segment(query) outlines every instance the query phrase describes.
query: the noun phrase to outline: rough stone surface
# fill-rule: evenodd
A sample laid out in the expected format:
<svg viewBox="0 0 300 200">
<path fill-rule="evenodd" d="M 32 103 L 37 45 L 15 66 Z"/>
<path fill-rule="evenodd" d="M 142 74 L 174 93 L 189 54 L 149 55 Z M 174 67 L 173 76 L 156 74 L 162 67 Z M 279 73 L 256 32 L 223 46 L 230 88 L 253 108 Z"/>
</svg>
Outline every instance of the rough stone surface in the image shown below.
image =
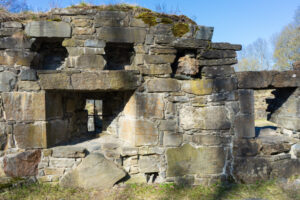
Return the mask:
<svg viewBox="0 0 300 200">
<path fill-rule="evenodd" d="M 181 176 L 189 174 L 197 174 L 201 175 L 210 174 L 217 174 L 222 173 L 223 168 L 225 164 L 226 153 L 223 148 L 217 147 L 205 147 L 195 148 L 188 144 L 186 144 L 181 147 L 177 148 L 171 148 L 166 151 L 168 167 L 167 170 L 167 176 L 172 177 Z"/>
<path fill-rule="evenodd" d="M 149 92 L 175 92 L 180 90 L 180 85 L 178 81 L 174 79 L 154 79 L 147 82 L 147 87 Z"/>
<path fill-rule="evenodd" d="M 145 29 L 137 28 L 131 28 L 111 27 L 102 27 L 99 32 L 98 35 L 99 39 L 106 40 L 104 41 L 111 42 L 116 42 L 135 43 L 142 43 L 145 41 L 146 33 Z"/>
<path fill-rule="evenodd" d="M 60 146 L 62 147 L 58 147 L 52 148 L 52 157 L 59 158 L 84 158 L 86 155 L 86 149 L 83 147 L 65 146 Z"/>
<path fill-rule="evenodd" d="M 9 92 L 13 90 L 15 86 L 16 82 L 16 75 L 14 73 L 10 72 L 1 72 L 0 75 L 0 91 L 3 92 Z"/>
<path fill-rule="evenodd" d="M 197 59 L 190 56 L 190 55 L 186 55 L 183 57 L 179 58 L 178 63 L 178 67 L 176 73 L 177 74 L 194 75 L 196 75 L 199 71 L 199 66 L 198 61 Z"/>
<path fill-rule="evenodd" d="M 122 179 L 126 175 L 124 171 L 119 168 L 111 161 L 105 159 L 103 155 L 98 153 L 92 153 L 87 156 L 78 167 L 73 170 L 69 173 L 64 176 L 60 182 L 60 185 L 67 187 L 80 187 L 86 189 L 103 189 L 112 187 L 116 182 Z"/>
<path fill-rule="evenodd" d="M 182 90 L 187 93 L 198 95 L 208 95 L 212 93 L 213 89 L 213 80 L 211 79 L 198 79 L 196 80 L 192 80 L 182 81 Z"/>
<path fill-rule="evenodd" d="M 71 37 L 71 27 L 68 23 L 62 22 L 39 21 L 33 21 L 28 23 L 27 23 L 25 27 L 25 32 L 27 36 L 34 37 L 59 37 L 66 38 Z"/>
<path fill-rule="evenodd" d="M 198 31 L 197 29 L 195 38 L 198 39 L 205 40 L 209 40 L 209 41 L 211 40 L 213 35 L 214 27 L 208 27 L 202 26 L 198 26 Z"/>
<path fill-rule="evenodd" d="M 3 161 L 4 167 L 4 171 L 7 176 L 16 177 L 24 177 L 33 176 L 37 175 L 38 169 L 37 171 L 39 161 L 40 161 L 41 154 L 40 150 L 34 150 L 32 151 L 26 151 L 24 152 L 11 155 L 5 156 Z"/>
<path fill-rule="evenodd" d="M 36 70 L 30 69 L 26 69 L 28 70 L 22 70 L 22 71 L 20 75 L 21 82 L 22 81 L 36 81 L 37 79 L 37 77 Z"/>
</svg>

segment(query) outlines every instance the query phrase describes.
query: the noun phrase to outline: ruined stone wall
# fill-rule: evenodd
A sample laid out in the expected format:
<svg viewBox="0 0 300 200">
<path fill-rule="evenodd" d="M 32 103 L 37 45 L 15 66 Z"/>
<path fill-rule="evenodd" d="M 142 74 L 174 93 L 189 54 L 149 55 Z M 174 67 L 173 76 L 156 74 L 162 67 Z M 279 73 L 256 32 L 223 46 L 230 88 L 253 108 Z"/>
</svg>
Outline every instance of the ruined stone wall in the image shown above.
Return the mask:
<svg viewBox="0 0 300 200">
<path fill-rule="evenodd" d="M 268 90 L 254 90 L 254 100 L 255 116 L 255 120 L 267 120 L 270 113 L 268 110 L 268 105 L 269 107 L 268 100 L 273 99 L 274 99 L 274 95 L 271 93 L 275 90 L 270 89 Z"/>
<path fill-rule="evenodd" d="M 49 19 L 42 21 L 6 22 L 1 23 L 2 37 L 0 41 L 2 70 L 0 76 L 1 105 L 0 109 L 1 125 L 1 137 L 3 177 L 36 177 L 43 182 L 58 182 L 64 186 L 95 187 L 109 187 L 121 180 L 131 182 L 173 182 L 194 185 L 211 183 L 217 180 L 225 180 L 233 177 L 236 181 L 253 182 L 259 178 L 248 165 L 260 169 L 261 155 L 272 159 L 271 155 L 262 151 L 259 139 L 255 139 L 254 122 L 254 97 L 252 89 L 239 89 L 236 74 L 231 66 L 237 63 L 236 52 L 241 49 L 240 45 L 211 42 L 213 28 L 200 26 L 186 18 L 155 14 L 144 10 L 111 11 L 95 9 L 68 8 L 53 10 L 49 15 Z M 98 99 L 103 101 L 103 131 L 98 138 L 86 138 L 87 113 L 84 109 L 86 99 Z M 263 178 L 268 179 L 273 168 L 268 166 L 268 171 L 264 171 Z M 26 168 L 18 168 L 13 163 L 23 163 Z"/>
</svg>

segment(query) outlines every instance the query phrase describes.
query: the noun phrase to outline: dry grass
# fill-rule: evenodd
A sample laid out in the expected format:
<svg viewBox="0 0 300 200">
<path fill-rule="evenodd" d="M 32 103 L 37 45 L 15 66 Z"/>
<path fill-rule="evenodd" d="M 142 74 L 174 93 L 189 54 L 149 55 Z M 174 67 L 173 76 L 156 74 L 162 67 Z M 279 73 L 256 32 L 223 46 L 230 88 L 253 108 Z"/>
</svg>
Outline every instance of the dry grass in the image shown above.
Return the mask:
<svg viewBox="0 0 300 200">
<path fill-rule="evenodd" d="M 73 200 L 83 200 L 87 199 L 102 200 L 126 200 L 130 199 L 135 200 L 145 200 L 143 199 L 152 200 L 183 200 L 202 200 L 224 200 L 230 200 L 254 198 L 258 198 L 272 200 L 300 200 L 300 189 L 293 187 L 286 187 L 286 184 L 283 184 L 273 181 L 266 182 L 248 185 L 238 184 L 225 185 L 217 184 L 208 187 L 206 186 L 187 187 L 177 186 L 173 184 L 156 184 L 152 185 L 140 184 L 134 184 L 119 186 L 109 190 L 102 191 L 75 189 L 67 189 L 48 184 L 35 184 L 16 188 L 8 189 L 0 193 L 0 200 L 8 199 L 15 200 L 19 199 L 30 200 L 45 200 L 43 199 L 52 200 L 56 199 Z"/>
<path fill-rule="evenodd" d="M 40 20 L 45 20 L 49 18 L 50 14 L 49 12 L 44 13 L 40 12 L 38 13 L 27 11 L 28 12 L 15 13 L 11 13 L 6 10 L 2 9 L 0 9 L 0 22 L 13 21 L 23 21 Z"/>
</svg>

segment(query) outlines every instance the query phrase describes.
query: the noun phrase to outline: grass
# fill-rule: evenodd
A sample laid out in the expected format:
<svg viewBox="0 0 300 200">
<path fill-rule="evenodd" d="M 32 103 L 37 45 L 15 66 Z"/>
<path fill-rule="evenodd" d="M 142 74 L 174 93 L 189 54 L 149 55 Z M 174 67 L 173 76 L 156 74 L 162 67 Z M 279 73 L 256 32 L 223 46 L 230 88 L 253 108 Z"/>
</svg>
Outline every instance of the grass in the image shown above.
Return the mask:
<svg viewBox="0 0 300 200">
<path fill-rule="evenodd" d="M 197 200 L 207 200 L 230 199 L 234 200 L 236 199 L 259 198 L 271 200 L 300 200 L 300 190 L 292 187 L 288 188 L 284 187 L 281 183 L 273 181 L 269 181 L 265 182 L 247 185 L 241 184 L 226 184 L 228 185 L 217 184 L 210 186 L 205 186 L 185 187 L 172 184 L 155 184 L 151 185 L 141 184 L 125 184 L 122 186 L 114 187 L 113 189 L 101 191 L 77 189 L 68 189 L 53 185 L 47 184 L 36 184 L 7 189 L 0 194 L 0 200 L 8 199 L 15 200 L 19 199 L 30 200 L 40 200 L 44 199 L 51 200 L 62 199 L 67 200 L 71 199 L 74 200 L 80 199 L 81 200 L 90 199 L 125 200 L 129 199 L 136 200 L 144 199 L 155 200 L 178 200 Z"/>
</svg>

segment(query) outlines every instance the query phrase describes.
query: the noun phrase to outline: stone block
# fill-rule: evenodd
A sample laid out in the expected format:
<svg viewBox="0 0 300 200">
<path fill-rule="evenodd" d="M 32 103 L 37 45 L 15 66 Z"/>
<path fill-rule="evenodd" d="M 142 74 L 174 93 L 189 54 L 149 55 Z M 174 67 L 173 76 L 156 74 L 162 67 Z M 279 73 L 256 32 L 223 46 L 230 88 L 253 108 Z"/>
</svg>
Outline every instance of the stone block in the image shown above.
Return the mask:
<svg viewBox="0 0 300 200">
<path fill-rule="evenodd" d="M 64 22 L 44 21 L 34 21 L 27 23 L 25 26 L 25 32 L 27 36 L 32 37 L 49 37 L 66 38 L 71 37 L 71 28 L 70 24 Z"/>
<path fill-rule="evenodd" d="M 76 161 L 74 158 L 51 158 L 49 162 L 49 166 L 50 166 L 54 168 L 71 168 L 75 165 Z"/>
<path fill-rule="evenodd" d="M 32 151 L 27 151 L 15 154 L 12 154 L 4 157 L 3 162 L 4 167 L 3 168 L 6 175 L 11 177 L 20 178 L 34 176 L 36 176 L 38 172 L 38 163 L 40 162 L 41 154 L 40 150 L 30 150 Z"/>
<path fill-rule="evenodd" d="M 163 137 L 163 145 L 166 147 L 178 147 L 182 144 L 183 140 L 183 135 L 178 133 L 174 132 L 165 131 Z"/>
<path fill-rule="evenodd" d="M 227 43 L 211 43 L 211 47 L 212 49 L 227 50 L 231 50 L 240 51 L 242 49 L 242 45 L 233 44 Z"/>
<path fill-rule="evenodd" d="M 291 155 L 293 159 L 300 158 L 300 143 L 296 143 L 298 144 L 295 144 L 291 146 Z"/>
<path fill-rule="evenodd" d="M 106 45 L 105 41 L 101 40 L 89 39 L 85 41 L 84 46 L 87 47 L 100 48 L 104 48 Z"/>
<path fill-rule="evenodd" d="M 225 65 L 221 66 L 215 66 L 203 67 L 201 70 L 202 77 L 203 76 L 207 78 L 211 78 L 222 77 L 229 76 L 233 74 L 234 74 L 234 68 L 232 66 L 228 65 Z"/>
<path fill-rule="evenodd" d="M 180 57 L 178 60 L 178 67 L 176 71 L 176 74 L 191 75 L 195 75 L 199 73 L 199 67 L 198 60 L 192 56 L 190 55 L 185 55 L 184 57 Z"/>
<path fill-rule="evenodd" d="M 162 55 L 146 55 L 144 56 L 146 63 L 151 64 L 168 64 L 173 63 L 176 57 L 174 54 L 164 54 Z"/>
<path fill-rule="evenodd" d="M 138 27 L 145 28 L 149 26 L 150 25 L 145 24 L 143 20 L 135 18 L 131 18 L 129 26 L 130 25 L 132 27 Z"/>
<path fill-rule="evenodd" d="M 60 168 L 51 168 L 47 167 L 43 169 L 45 176 L 52 175 L 58 175 L 62 176 L 65 170 L 66 169 Z"/>
<path fill-rule="evenodd" d="M 132 95 L 128 102 L 126 104 L 124 108 L 124 115 L 136 118 L 146 118 L 150 119 L 151 118 L 162 119 L 164 116 L 164 105 L 163 96 L 158 94 L 148 94 L 134 93 L 136 94 Z"/>
<path fill-rule="evenodd" d="M 249 90 L 243 89 L 245 90 L 238 90 L 239 95 L 239 99 L 240 111 L 242 114 L 254 114 L 254 92 L 253 90 Z"/>
<path fill-rule="evenodd" d="M 209 59 L 218 59 L 231 58 L 235 58 L 237 56 L 235 51 L 233 50 L 210 50 L 203 52 L 201 55 L 202 58 Z"/>
<path fill-rule="evenodd" d="M 9 92 L 13 90 L 15 86 L 16 82 L 16 75 L 14 73 L 5 71 L 6 72 L 1 72 L 0 75 L 0 91 L 3 92 Z"/>
<path fill-rule="evenodd" d="M 139 164 L 140 172 L 143 173 L 152 173 L 159 172 L 159 166 L 160 160 L 159 156 L 155 155 L 151 155 L 147 156 L 140 156 L 138 163 Z"/>
<path fill-rule="evenodd" d="M 3 37 L 1 38 L 0 39 L 0 49 L 27 49 L 31 48 L 31 46 L 35 40 L 34 38 L 30 39 L 24 38 L 4 37 Z"/>
<path fill-rule="evenodd" d="M 146 35 L 146 30 L 141 28 L 131 28 L 113 27 L 101 27 L 98 34 L 98 38 L 106 41 L 107 42 L 115 42 L 134 43 L 144 43 Z"/>
<path fill-rule="evenodd" d="M 73 35 L 93 35 L 91 34 L 95 33 L 95 28 L 79 27 L 75 27 L 72 32 Z"/>
<path fill-rule="evenodd" d="M 19 22 L 13 21 L 9 21 L 1 23 L 1 26 L 5 28 L 23 28 L 23 24 Z"/>
<path fill-rule="evenodd" d="M 84 158 L 86 155 L 87 151 L 84 147 L 74 146 L 58 146 L 60 147 L 56 147 L 52 148 L 52 157 L 57 158 Z"/>
<path fill-rule="evenodd" d="M 70 63 L 66 64 L 70 67 L 75 67 L 79 69 L 83 69 L 98 70 L 103 70 L 106 64 L 106 62 L 102 55 L 82 55 L 78 57 L 77 57 L 75 61 L 75 66 L 74 66 Z"/>
<path fill-rule="evenodd" d="M 62 46 L 67 47 L 83 47 L 84 45 L 84 40 L 80 40 L 73 38 L 69 39 L 65 39 L 62 44 Z"/>
<path fill-rule="evenodd" d="M 284 160 L 279 160 L 271 163 L 271 166 L 272 170 L 270 176 L 271 179 L 278 179 L 282 178 L 287 179 L 289 178 L 290 179 L 294 177 L 297 177 L 300 173 L 300 160 L 298 159 L 282 159 Z"/>
<path fill-rule="evenodd" d="M 171 148 L 167 149 L 166 153 L 167 163 L 167 177 L 175 177 L 194 174 L 201 175 L 218 174 L 222 173 L 225 164 L 226 156 L 226 151 L 221 147 L 205 147 L 195 148 L 189 144 L 186 144 L 181 147 L 175 148 Z"/>
<path fill-rule="evenodd" d="M 241 157 L 254 156 L 258 155 L 262 147 L 262 144 L 260 140 L 258 139 L 241 139 L 235 138 L 233 142 L 233 155 L 236 156 Z"/>
<path fill-rule="evenodd" d="M 41 88 L 39 84 L 37 83 L 39 82 L 29 81 L 19 81 L 18 84 L 18 90 L 21 91 L 39 91 Z"/>
<path fill-rule="evenodd" d="M 87 55 L 104 55 L 105 53 L 104 48 L 84 47 L 66 47 L 67 50 L 69 55 L 69 60 L 66 61 L 72 62 L 68 64 L 71 65 L 68 67 L 75 67 L 76 65 L 76 56 Z"/>
<path fill-rule="evenodd" d="M 102 154 L 96 153 L 92 153 L 87 156 L 78 167 L 73 170 L 67 174 L 61 179 L 60 184 L 64 187 L 69 187 L 78 188 L 76 187 L 87 189 L 103 189 L 110 188 L 117 182 L 127 175 L 123 170 L 116 166 L 113 162 L 106 159 Z"/>
<path fill-rule="evenodd" d="M 177 52 L 178 51 L 174 48 L 166 46 L 154 46 L 156 47 L 151 47 L 150 49 L 150 53 L 153 54 L 176 54 Z"/>
<path fill-rule="evenodd" d="M 228 92 L 233 91 L 237 89 L 237 84 L 238 86 L 237 79 L 235 78 L 215 78 L 213 81 L 213 90 L 215 93 Z"/>
<path fill-rule="evenodd" d="M 186 80 L 181 82 L 182 84 L 182 90 L 187 93 L 197 95 L 208 95 L 212 93 L 213 89 L 213 80 L 211 79 L 199 79 L 195 80 Z"/>
<path fill-rule="evenodd" d="M 86 19 L 73 19 L 72 24 L 76 25 L 74 26 L 77 27 L 90 27 L 92 24 L 90 20 Z"/>
<path fill-rule="evenodd" d="M 195 144 L 205 146 L 217 146 L 222 145 L 224 146 L 229 145 L 231 139 L 230 137 L 226 137 L 215 135 L 193 135 L 192 138 L 192 142 Z"/>
<path fill-rule="evenodd" d="M 141 73 L 143 74 L 150 75 L 159 75 L 170 74 L 172 73 L 172 69 L 170 64 L 160 64 L 158 65 L 152 64 L 146 66 L 142 66 L 139 68 Z"/>
<path fill-rule="evenodd" d="M 3 149 L 4 151 L 6 147 L 8 142 L 8 134 L 9 134 L 7 129 L 9 128 L 7 127 L 6 123 L 1 122 L 0 125 L 0 148 L 1 152 Z"/>
<path fill-rule="evenodd" d="M 229 129 L 231 126 L 230 120 L 228 117 L 228 112 L 224 106 L 199 107 L 186 106 L 182 106 L 180 110 L 179 111 L 179 117 L 180 125 L 184 130 L 197 129 L 213 130 L 217 130 L 221 129 L 222 130 Z"/>
<path fill-rule="evenodd" d="M 120 120 L 120 126 L 118 131 L 121 139 L 132 144 L 132 145 L 139 146 L 147 146 L 156 145 L 158 141 L 158 131 L 154 124 L 152 122 L 144 120 L 136 120 L 128 118 L 123 118 L 121 119 Z"/>
<path fill-rule="evenodd" d="M 209 41 L 202 40 L 198 39 L 190 38 L 178 38 L 172 43 L 172 47 L 173 46 L 177 48 L 203 48 L 203 49 L 208 47 L 209 43 Z"/>
<path fill-rule="evenodd" d="M 16 92 L 14 93 L 3 93 L 2 95 L 5 113 L 6 113 L 6 119 L 8 120 L 19 121 L 31 121 L 44 120 L 46 119 L 45 102 L 45 93 L 39 92 L 41 93 L 37 93 L 31 92 L 33 93 L 23 92 Z"/>
<path fill-rule="evenodd" d="M 17 65 L 30 67 L 33 59 L 36 53 L 24 50 L 6 50 L 6 59 L 7 65 Z"/>
<path fill-rule="evenodd" d="M 176 92 L 180 90 L 180 83 L 175 79 L 152 79 L 147 82 L 147 86 L 148 92 Z"/>
<path fill-rule="evenodd" d="M 211 40 L 213 35 L 214 27 L 198 26 L 197 25 L 197 30 L 195 34 L 195 38 L 197 39 L 204 40 L 209 40 L 209 41 Z"/>
<path fill-rule="evenodd" d="M 95 27 L 107 26 L 112 27 L 124 26 L 128 26 L 128 21 L 126 21 L 126 19 L 127 13 L 122 11 L 99 11 L 95 16 Z"/>
<path fill-rule="evenodd" d="M 238 72 L 236 73 L 238 80 L 238 87 L 241 88 L 246 89 L 263 88 L 267 88 L 272 85 L 272 80 L 273 82 L 274 77 L 277 72 L 271 71 L 260 71 L 258 72 Z"/>
<path fill-rule="evenodd" d="M 158 127 L 160 131 L 173 131 L 177 130 L 178 126 L 177 125 L 177 121 L 175 120 L 161 120 L 159 121 L 159 125 Z"/>
<path fill-rule="evenodd" d="M 238 138 L 254 138 L 255 136 L 255 132 L 254 115 L 252 114 L 253 115 L 237 114 L 234 121 L 234 128 L 235 136 Z"/>
<path fill-rule="evenodd" d="M 226 65 L 233 65 L 238 63 L 237 59 L 235 58 L 226 58 L 222 59 L 211 59 L 199 60 L 199 66 L 209 66 Z"/>
<path fill-rule="evenodd" d="M 65 120 L 52 120 L 48 121 L 46 125 L 47 137 L 47 145 L 48 147 L 52 147 L 60 143 L 61 143 L 65 142 L 69 140 L 71 136 L 71 131 L 69 131 L 69 123 L 67 119 Z"/>
<path fill-rule="evenodd" d="M 156 44 L 169 44 L 173 42 L 173 41 L 177 38 L 169 36 L 165 35 L 157 35 L 156 37 L 155 35 L 155 40 L 154 40 Z"/>
<path fill-rule="evenodd" d="M 40 81 L 41 88 L 45 90 L 62 89 L 72 89 L 71 83 L 70 80 L 70 76 L 64 73 L 53 73 L 49 74 L 47 73 L 45 74 L 38 74 Z"/>
<path fill-rule="evenodd" d="M 18 123 L 14 125 L 14 135 L 18 148 L 24 149 L 39 148 L 47 148 L 47 138 L 46 123 L 44 122 L 35 122 L 37 123 L 28 124 Z"/>
<path fill-rule="evenodd" d="M 21 81 L 36 81 L 37 79 L 37 75 L 36 70 L 30 69 L 24 69 L 26 70 L 22 70 L 20 75 L 19 77 Z"/>
</svg>

